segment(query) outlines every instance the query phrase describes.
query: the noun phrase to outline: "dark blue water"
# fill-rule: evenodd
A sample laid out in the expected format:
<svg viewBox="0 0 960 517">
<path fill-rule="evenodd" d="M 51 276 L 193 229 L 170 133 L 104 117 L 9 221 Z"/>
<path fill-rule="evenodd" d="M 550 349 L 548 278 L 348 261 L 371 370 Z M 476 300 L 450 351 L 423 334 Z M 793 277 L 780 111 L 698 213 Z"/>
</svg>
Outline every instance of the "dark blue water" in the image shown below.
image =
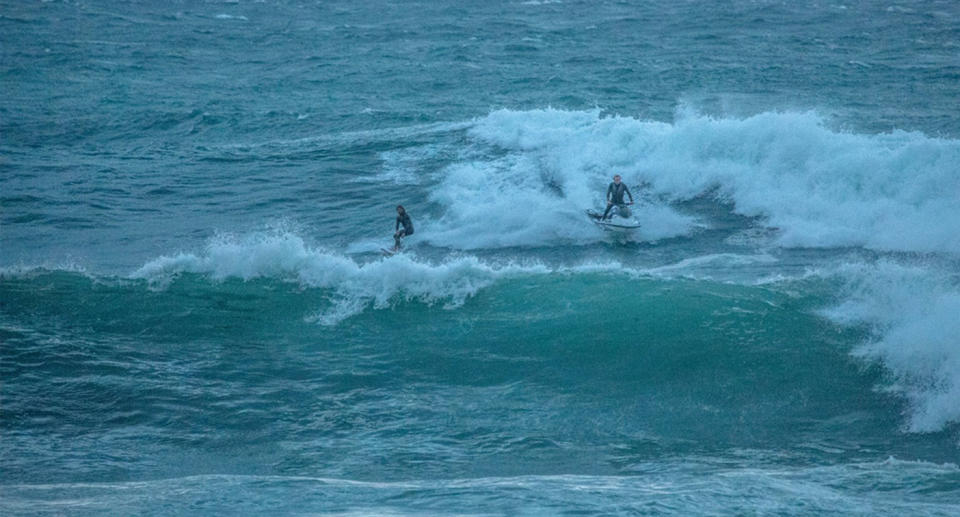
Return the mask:
<svg viewBox="0 0 960 517">
<path fill-rule="evenodd" d="M 960 512 L 960 297 L 960 10 L 953 1 L 767 2 L 308 2 L 266 1 L 137 3 L 96 1 L 0 3 L 0 410 L 0 508 L 4 514 L 636 515 L 826 514 L 953 515 Z M 601 208 L 611 175 L 620 173 L 631 190 L 638 230 L 612 233 L 594 225 L 583 211 Z M 417 227 L 400 254 L 384 258 L 379 249 L 391 246 L 396 204 L 404 204 Z"/>
</svg>

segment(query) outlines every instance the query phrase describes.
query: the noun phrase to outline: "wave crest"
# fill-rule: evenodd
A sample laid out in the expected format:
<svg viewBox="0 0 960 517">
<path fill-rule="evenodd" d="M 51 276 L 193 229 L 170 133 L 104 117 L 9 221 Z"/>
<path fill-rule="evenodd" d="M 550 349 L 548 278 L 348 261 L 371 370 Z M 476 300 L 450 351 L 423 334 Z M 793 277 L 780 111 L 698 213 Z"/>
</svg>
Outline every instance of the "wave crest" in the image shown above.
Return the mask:
<svg viewBox="0 0 960 517">
<path fill-rule="evenodd" d="M 264 277 L 289 279 L 309 288 L 332 289 L 335 293 L 333 307 L 307 319 L 331 326 L 360 312 L 369 305 L 379 308 L 386 308 L 395 300 L 416 300 L 430 304 L 441 302 L 448 307 L 459 307 L 467 299 L 502 277 L 519 274 L 529 274 L 549 271 L 545 266 L 512 264 L 490 265 L 468 256 L 450 258 L 438 263 L 423 262 L 408 253 L 362 263 L 345 256 L 309 247 L 300 236 L 287 232 L 273 232 L 236 236 L 222 236 L 212 240 L 202 254 L 186 253 L 160 257 L 147 263 L 132 274 L 132 278 L 145 279 L 157 286 L 163 286 L 181 272 L 207 275 L 215 279 L 238 278 L 246 280 Z"/>
</svg>

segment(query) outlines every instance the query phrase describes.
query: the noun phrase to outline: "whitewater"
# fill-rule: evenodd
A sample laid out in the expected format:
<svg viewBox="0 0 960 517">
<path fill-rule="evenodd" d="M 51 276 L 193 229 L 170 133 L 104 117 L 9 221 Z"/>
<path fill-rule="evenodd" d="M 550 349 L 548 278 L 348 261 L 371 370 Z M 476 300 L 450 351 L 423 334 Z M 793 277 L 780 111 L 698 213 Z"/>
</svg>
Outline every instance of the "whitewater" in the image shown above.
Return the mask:
<svg viewBox="0 0 960 517">
<path fill-rule="evenodd" d="M 469 515 L 810 515 L 956 515 L 960 510 L 960 102 L 960 9 L 952 2 L 659 2 L 501 1 L 486 4 L 250 1 L 137 4 L 100 0 L 91 2 L 26 2 L 0 5 L 0 76 L 7 94 L 0 102 L 0 510 L 4 515 L 170 514 Z M 639 230 L 607 233 L 590 222 L 584 211 L 603 208 L 606 186 L 619 173 L 632 192 Z M 400 254 L 389 256 L 397 204 L 403 204 L 417 227 Z"/>
</svg>

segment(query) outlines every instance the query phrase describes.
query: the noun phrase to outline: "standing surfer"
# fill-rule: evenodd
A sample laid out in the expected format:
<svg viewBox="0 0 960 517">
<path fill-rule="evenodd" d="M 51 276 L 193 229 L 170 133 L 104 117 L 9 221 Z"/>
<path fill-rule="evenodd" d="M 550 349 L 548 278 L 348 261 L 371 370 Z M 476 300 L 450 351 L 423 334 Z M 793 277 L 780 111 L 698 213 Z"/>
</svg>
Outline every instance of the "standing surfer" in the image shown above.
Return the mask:
<svg viewBox="0 0 960 517">
<path fill-rule="evenodd" d="M 606 196 L 607 202 L 607 206 L 601 220 L 606 220 L 611 210 L 614 205 L 621 207 L 625 205 L 623 197 L 625 193 L 628 197 L 629 195 L 630 203 L 628 204 L 633 204 L 633 200 L 632 195 L 626 185 L 621 182 L 621 175 L 613 175 L 613 182 L 609 184 Z"/>
<path fill-rule="evenodd" d="M 395 252 L 399 251 L 401 246 L 401 238 L 414 234 L 414 228 L 410 216 L 406 213 L 404 208 L 401 204 L 396 207 L 397 213 L 394 238 L 395 240 L 395 245 L 392 251 Z"/>
</svg>

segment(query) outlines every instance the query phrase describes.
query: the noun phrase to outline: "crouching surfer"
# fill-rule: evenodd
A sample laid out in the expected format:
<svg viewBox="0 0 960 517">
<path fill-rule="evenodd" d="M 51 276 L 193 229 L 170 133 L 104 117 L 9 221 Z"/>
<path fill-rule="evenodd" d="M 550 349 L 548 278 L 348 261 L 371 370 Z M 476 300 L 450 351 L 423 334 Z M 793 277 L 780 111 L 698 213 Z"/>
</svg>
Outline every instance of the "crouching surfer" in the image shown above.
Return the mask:
<svg viewBox="0 0 960 517">
<path fill-rule="evenodd" d="M 400 250 L 401 246 L 401 238 L 414 234 L 414 228 L 410 216 L 406 213 L 404 208 L 401 204 L 396 207 L 397 213 L 394 238 L 395 242 L 395 245 L 391 251 L 396 252 Z"/>
<path fill-rule="evenodd" d="M 601 220 L 607 220 L 611 211 L 614 206 L 623 207 L 627 204 L 633 204 L 633 200 L 632 195 L 626 185 L 621 182 L 621 175 L 613 175 L 613 182 L 609 184 L 606 196 L 607 202 L 607 206 Z M 629 197 L 630 201 L 629 203 L 624 203 L 624 193 Z"/>
</svg>

